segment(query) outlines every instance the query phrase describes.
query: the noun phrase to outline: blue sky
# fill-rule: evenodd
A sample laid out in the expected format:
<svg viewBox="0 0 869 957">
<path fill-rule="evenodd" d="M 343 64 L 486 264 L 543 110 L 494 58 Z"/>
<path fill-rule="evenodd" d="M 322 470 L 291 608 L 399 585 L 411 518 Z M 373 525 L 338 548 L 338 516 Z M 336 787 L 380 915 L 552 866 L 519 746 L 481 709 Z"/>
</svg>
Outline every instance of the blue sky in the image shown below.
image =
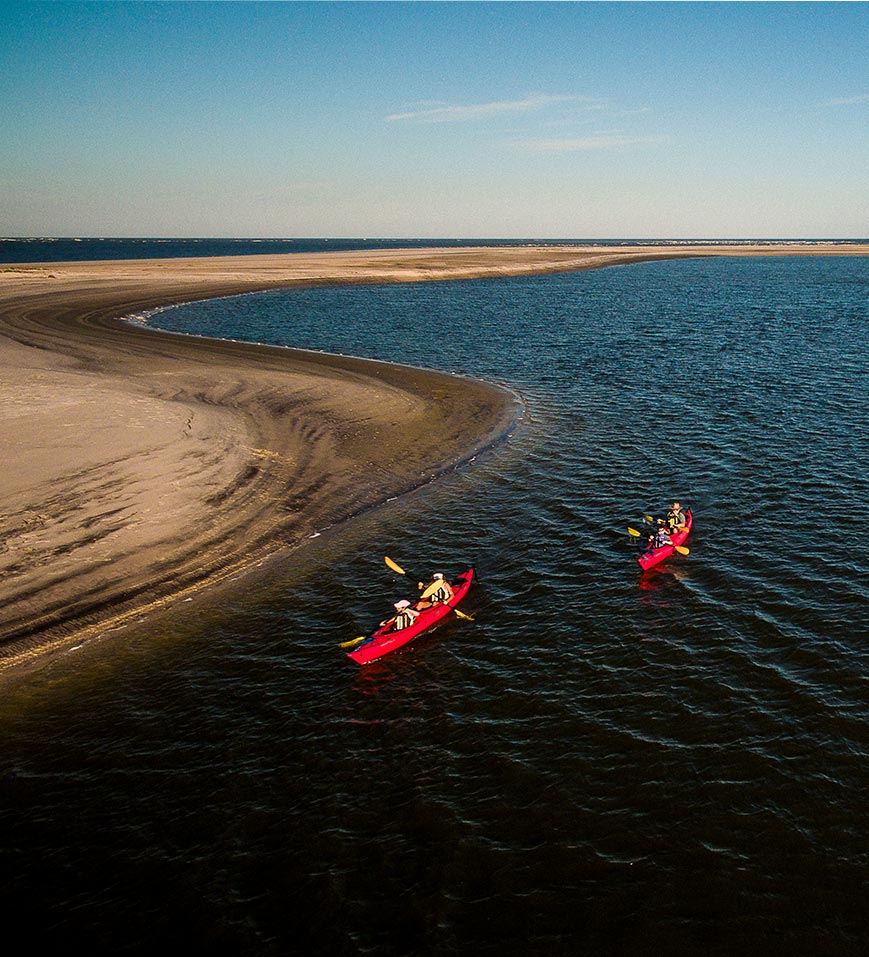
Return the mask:
<svg viewBox="0 0 869 957">
<path fill-rule="evenodd" d="M 524 237 L 543 238 L 865 237 L 869 232 L 869 9 L 866 3 L 390 2 L 0 3 L 0 236 Z"/>
</svg>

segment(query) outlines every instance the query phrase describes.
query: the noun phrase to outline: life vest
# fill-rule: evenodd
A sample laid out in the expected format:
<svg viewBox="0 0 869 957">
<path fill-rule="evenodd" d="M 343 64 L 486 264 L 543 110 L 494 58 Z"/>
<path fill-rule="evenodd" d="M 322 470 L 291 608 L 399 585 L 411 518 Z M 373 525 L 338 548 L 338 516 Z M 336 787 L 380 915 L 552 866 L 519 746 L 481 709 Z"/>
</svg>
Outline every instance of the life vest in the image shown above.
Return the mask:
<svg viewBox="0 0 869 957">
<path fill-rule="evenodd" d="M 410 609 L 404 609 L 394 618 L 394 630 L 401 630 L 410 626 L 415 620 L 418 614 L 414 614 Z"/>
<path fill-rule="evenodd" d="M 654 533 L 651 547 L 656 548 L 662 547 L 669 544 L 672 544 L 669 534 L 665 530 L 661 529 Z"/>
<path fill-rule="evenodd" d="M 684 513 L 681 511 L 674 512 L 672 509 L 668 512 L 666 520 L 668 525 L 671 529 L 673 529 L 685 524 L 686 519 Z"/>
</svg>

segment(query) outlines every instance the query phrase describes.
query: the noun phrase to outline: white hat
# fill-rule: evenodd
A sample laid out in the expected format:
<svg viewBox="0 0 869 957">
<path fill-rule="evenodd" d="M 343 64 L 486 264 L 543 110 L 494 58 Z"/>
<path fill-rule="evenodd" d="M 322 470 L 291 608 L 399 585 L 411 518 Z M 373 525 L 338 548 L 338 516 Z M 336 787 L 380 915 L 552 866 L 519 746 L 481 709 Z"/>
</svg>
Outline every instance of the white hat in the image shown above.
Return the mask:
<svg viewBox="0 0 869 957">
<path fill-rule="evenodd" d="M 439 572 L 435 572 L 434 574 L 433 572 L 433 579 L 443 579 L 444 577 L 443 573 Z"/>
<path fill-rule="evenodd" d="M 410 607 L 410 602 L 406 600 L 401 600 L 395 603 L 394 602 L 394 607 L 398 610 L 402 610 L 406 608 Z"/>
</svg>

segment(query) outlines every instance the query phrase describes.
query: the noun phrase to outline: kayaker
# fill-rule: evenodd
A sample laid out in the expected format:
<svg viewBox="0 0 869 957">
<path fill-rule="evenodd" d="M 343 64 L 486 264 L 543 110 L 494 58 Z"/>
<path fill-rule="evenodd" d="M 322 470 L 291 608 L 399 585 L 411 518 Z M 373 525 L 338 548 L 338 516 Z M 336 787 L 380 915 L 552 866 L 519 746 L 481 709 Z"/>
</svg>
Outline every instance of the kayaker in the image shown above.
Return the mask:
<svg viewBox="0 0 869 957">
<path fill-rule="evenodd" d="M 657 519 L 657 529 L 649 536 L 649 548 L 657 548 L 672 544 L 672 540 L 667 530 L 665 519 Z"/>
<path fill-rule="evenodd" d="M 430 583 L 418 582 L 418 587 L 422 592 L 420 599 L 414 607 L 421 610 L 431 607 L 438 602 L 449 602 L 454 596 L 454 591 L 441 572 L 434 572 Z"/>
<path fill-rule="evenodd" d="M 667 515 L 666 520 L 667 527 L 671 534 L 675 531 L 683 531 L 685 528 L 686 517 L 678 501 L 674 501 Z"/>
<path fill-rule="evenodd" d="M 396 631 L 409 627 L 415 621 L 419 614 L 417 610 L 411 606 L 410 602 L 406 600 L 401 600 L 393 604 L 398 613 L 392 618 L 381 622 L 381 627 L 391 623 Z"/>
</svg>

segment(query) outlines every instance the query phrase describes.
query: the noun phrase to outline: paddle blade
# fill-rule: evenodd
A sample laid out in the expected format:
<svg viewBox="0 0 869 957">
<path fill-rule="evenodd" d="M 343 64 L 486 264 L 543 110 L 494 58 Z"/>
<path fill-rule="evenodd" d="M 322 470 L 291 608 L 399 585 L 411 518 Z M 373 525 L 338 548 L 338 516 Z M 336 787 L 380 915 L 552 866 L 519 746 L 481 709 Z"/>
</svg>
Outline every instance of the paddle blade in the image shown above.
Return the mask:
<svg viewBox="0 0 869 957">
<path fill-rule="evenodd" d="M 475 620 L 473 617 L 463 612 L 462 612 L 455 608 L 453 610 L 457 616 L 463 619 L 472 621 Z"/>
<path fill-rule="evenodd" d="M 641 537 L 641 533 L 638 531 L 630 527 L 629 526 L 627 530 L 629 534 L 630 535 L 634 537 Z"/>
<path fill-rule="evenodd" d="M 366 640 L 367 636 L 361 636 L 360 637 L 341 643 L 338 647 L 345 648 L 350 647 L 355 645 L 361 642 Z"/>
<path fill-rule="evenodd" d="M 688 555 L 691 551 L 686 547 L 677 545 L 673 547 L 677 552 L 684 555 Z"/>
<path fill-rule="evenodd" d="M 420 595 L 420 599 L 425 600 L 431 598 L 441 587 L 441 581 L 438 580 L 431 583 Z"/>
<path fill-rule="evenodd" d="M 406 574 L 405 570 L 402 568 L 388 556 L 385 556 L 384 560 L 387 566 L 399 574 L 404 575 Z"/>
<path fill-rule="evenodd" d="M 644 520 L 649 523 L 654 524 L 654 520 L 653 516 L 648 514 L 644 514 Z"/>
</svg>

